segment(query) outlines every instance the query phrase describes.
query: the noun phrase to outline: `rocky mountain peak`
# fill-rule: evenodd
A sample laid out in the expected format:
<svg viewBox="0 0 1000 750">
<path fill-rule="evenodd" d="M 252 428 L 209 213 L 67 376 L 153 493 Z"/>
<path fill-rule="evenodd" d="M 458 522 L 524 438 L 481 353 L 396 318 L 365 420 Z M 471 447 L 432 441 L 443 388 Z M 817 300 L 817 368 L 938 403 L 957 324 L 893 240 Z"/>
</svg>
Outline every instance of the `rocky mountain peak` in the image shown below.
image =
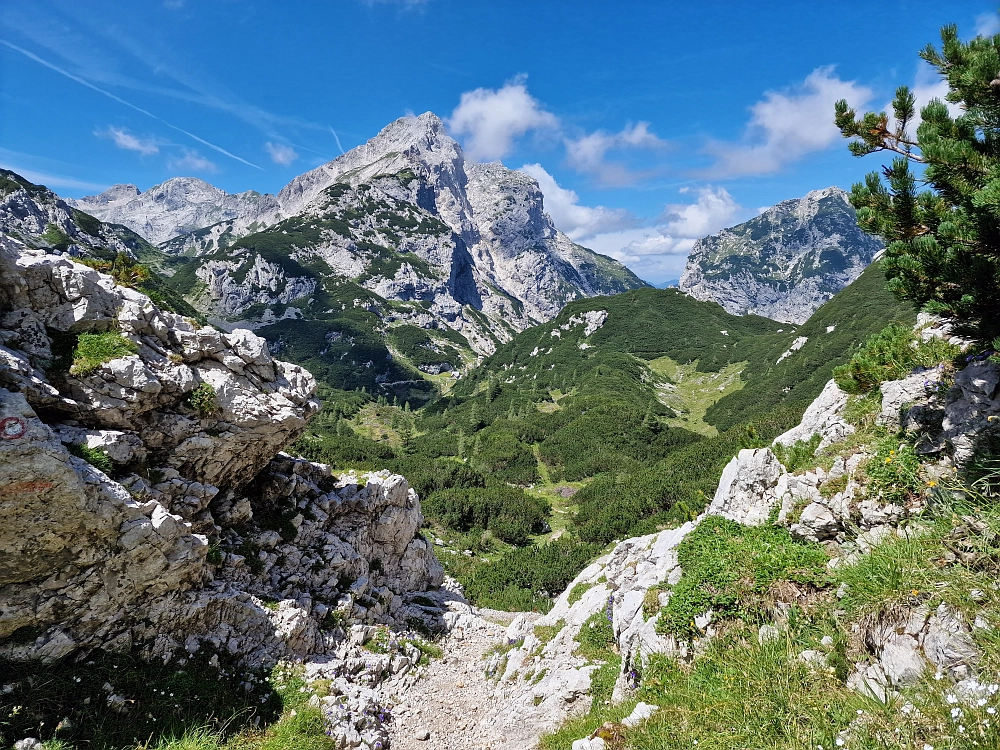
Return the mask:
<svg viewBox="0 0 1000 750">
<path fill-rule="evenodd" d="M 175 177 L 141 192 L 135 185 L 125 184 L 115 185 L 98 195 L 66 202 L 106 222 L 123 224 L 154 244 L 162 243 L 182 233 L 194 231 L 221 221 L 236 220 L 241 229 L 268 216 L 276 216 L 277 205 L 273 196 L 252 191 L 230 194 L 198 178 L 190 177 Z"/>
<path fill-rule="evenodd" d="M 336 182 L 355 184 L 367 181 L 380 174 L 393 174 L 408 168 L 421 176 L 432 175 L 451 181 L 465 182 L 460 174 L 465 160 L 460 145 L 446 133 L 443 122 L 432 111 L 419 115 L 400 118 L 386 126 L 372 139 L 331 161 L 295 178 L 279 192 L 277 198 L 283 214 L 289 216 L 296 214 L 317 198 L 323 190 Z"/>
<path fill-rule="evenodd" d="M 802 323 L 824 302 L 857 278 L 882 247 L 879 241 L 860 230 L 846 192 L 836 186 L 810 192 L 806 196 L 781 202 L 753 219 L 695 242 L 679 287 L 697 299 L 716 301 L 732 314 L 758 314 L 785 322 Z"/>
</svg>

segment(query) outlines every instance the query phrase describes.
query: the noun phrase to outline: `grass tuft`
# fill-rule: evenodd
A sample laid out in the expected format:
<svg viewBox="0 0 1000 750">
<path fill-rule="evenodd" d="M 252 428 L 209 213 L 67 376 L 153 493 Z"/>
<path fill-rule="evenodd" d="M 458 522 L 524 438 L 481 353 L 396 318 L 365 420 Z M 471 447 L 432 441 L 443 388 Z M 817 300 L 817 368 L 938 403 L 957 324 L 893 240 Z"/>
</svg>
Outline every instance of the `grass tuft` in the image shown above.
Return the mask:
<svg viewBox="0 0 1000 750">
<path fill-rule="evenodd" d="M 114 330 L 102 333 L 84 333 L 79 335 L 73 354 L 70 374 L 78 376 L 86 376 L 94 373 L 104 364 L 115 359 L 135 354 L 138 350 L 138 346 Z"/>
</svg>

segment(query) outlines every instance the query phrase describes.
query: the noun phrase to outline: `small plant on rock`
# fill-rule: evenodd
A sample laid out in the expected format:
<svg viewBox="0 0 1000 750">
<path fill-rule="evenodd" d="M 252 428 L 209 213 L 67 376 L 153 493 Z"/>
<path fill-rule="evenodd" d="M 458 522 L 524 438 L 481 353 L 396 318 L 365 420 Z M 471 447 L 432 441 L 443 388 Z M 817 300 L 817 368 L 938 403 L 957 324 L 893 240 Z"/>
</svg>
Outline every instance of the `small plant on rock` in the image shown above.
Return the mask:
<svg viewBox="0 0 1000 750">
<path fill-rule="evenodd" d="M 125 338 L 118 331 L 110 331 L 102 333 L 84 333 L 79 336 L 74 350 L 70 374 L 78 376 L 86 376 L 94 373 L 104 364 L 112 360 L 134 354 L 138 351 L 138 346 L 133 342 Z"/>
<path fill-rule="evenodd" d="M 210 384 L 204 382 L 200 384 L 189 393 L 185 400 L 186 405 L 203 416 L 209 415 L 215 412 L 217 408 L 216 399 L 216 389 Z"/>
<path fill-rule="evenodd" d="M 912 446 L 906 443 L 901 444 L 894 438 L 890 437 L 881 441 L 877 446 L 875 455 L 865 463 L 864 469 L 869 481 L 869 493 L 881 502 L 901 505 L 921 490 L 921 482 L 919 476 L 920 462 Z"/>
<path fill-rule="evenodd" d="M 83 444 L 69 444 L 67 448 L 71 454 L 85 461 L 106 474 L 111 475 L 113 468 L 113 464 L 106 451 L 98 448 L 91 448 Z"/>
</svg>

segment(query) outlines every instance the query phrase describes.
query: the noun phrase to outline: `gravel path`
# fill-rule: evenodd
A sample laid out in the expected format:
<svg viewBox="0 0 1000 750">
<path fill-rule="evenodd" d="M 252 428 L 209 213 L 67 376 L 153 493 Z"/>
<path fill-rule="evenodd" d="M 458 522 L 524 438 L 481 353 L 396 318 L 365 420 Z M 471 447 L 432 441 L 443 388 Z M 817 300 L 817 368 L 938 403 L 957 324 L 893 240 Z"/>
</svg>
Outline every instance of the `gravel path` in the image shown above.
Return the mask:
<svg viewBox="0 0 1000 750">
<path fill-rule="evenodd" d="M 448 636 L 438 644 L 445 650 L 442 658 L 432 660 L 423 677 L 397 698 L 392 711 L 394 718 L 390 731 L 391 748 L 399 750 L 491 750 L 505 741 L 484 720 L 488 703 L 497 685 L 484 677 L 484 653 L 504 640 L 506 624 L 518 613 L 496 613 L 486 610 L 474 610 L 466 605 L 452 604 L 452 612 L 457 612 L 457 623 Z M 536 619 L 538 615 L 526 613 L 527 619 Z"/>
</svg>

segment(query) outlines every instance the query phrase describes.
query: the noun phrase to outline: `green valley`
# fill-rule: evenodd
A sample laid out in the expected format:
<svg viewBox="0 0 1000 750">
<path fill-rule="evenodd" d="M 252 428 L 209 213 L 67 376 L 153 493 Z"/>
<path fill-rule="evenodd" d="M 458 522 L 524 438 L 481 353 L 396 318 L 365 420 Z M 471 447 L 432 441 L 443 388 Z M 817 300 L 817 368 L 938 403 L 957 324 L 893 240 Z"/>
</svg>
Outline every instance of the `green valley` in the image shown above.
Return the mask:
<svg viewBox="0 0 1000 750">
<path fill-rule="evenodd" d="M 455 381 L 451 389 L 415 411 L 379 396 L 328 390 L 323 411 L 296 446 L 304 456 L 342 468 L 388 468 L 406 475 L 421 495 L 433 534 L 445 543 L 441 557 L 447 568 L 489 605 L 546 607 L 557 586 L 531 589 L 516 574 L 525 554 L 545 555 L 544 549 L 557 537 L 563 553 L 544 559 L 556 582 L 563 579 L 568 561 L 580 567 L 587 558 L 569 554 L 573 545 L 592 552 L 617 539 L 649 532 L 693 518 L 709 501 L 723 467 L 740 448 L 764 445 L 797 422 L 804 408 L 857 347 L 891 320 L 912 324 L 915 311 L 885 293 L 880 269 L 875 265 L 798 327 L 754 316 L 731 316 L 714 303 L 699 302 L 676 290 L 645 289 L 570 303 L 553 321 L 524 331 Z M 455 516 L 454 505 L 491 492 L 488 488 L 506 488 L 486 514 Z M 371 419 L 373 408 L 382 416 L 378 427 Z M 528 514 L 527 508 L 544 508 L 542 516 Z"/>
</svg>

